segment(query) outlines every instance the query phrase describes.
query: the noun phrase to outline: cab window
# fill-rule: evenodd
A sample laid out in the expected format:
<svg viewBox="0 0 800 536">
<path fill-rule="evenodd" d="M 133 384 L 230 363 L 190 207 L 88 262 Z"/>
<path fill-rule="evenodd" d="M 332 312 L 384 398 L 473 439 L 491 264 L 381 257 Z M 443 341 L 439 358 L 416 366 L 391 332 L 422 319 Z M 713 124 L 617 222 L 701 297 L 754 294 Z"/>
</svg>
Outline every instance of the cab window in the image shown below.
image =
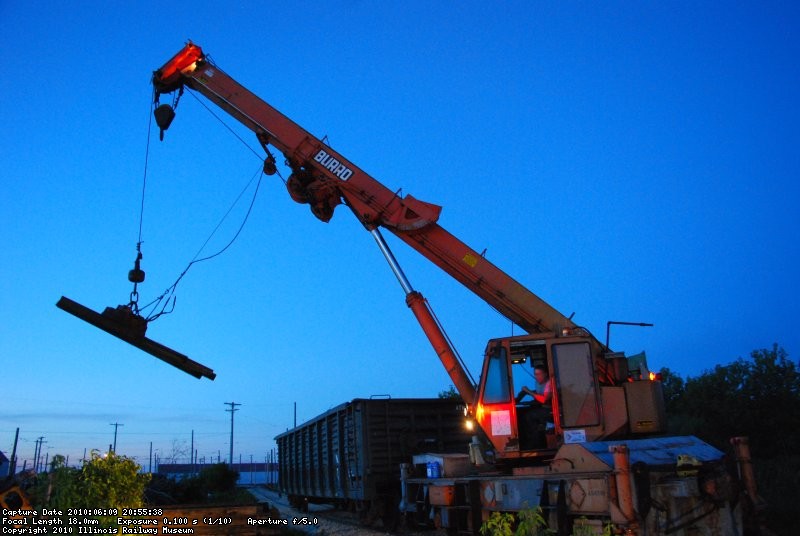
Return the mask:
<svg viewBox="0 0 800 536">
<path fill-rule="evenodd" d="M 505 348 L 499 347 L 490 357 L 487 367 L 483 399 L 483 404 L 490 404 L 505 403 L 509 401 L 510 397 L 508 372 L 508 367 Z"/>
</svg>

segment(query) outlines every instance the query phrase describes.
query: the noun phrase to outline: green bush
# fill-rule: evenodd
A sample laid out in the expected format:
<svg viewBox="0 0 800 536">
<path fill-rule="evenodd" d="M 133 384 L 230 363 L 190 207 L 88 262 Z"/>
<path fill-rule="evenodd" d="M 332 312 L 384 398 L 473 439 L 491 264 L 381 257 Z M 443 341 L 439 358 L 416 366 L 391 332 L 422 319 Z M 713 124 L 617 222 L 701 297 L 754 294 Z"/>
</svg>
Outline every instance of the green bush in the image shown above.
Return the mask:
<svg viewBox="0 0 800 536">
<path fill-rule="evenodd" d="M 239 477 L 239 472 L 232 470 L 226 463 L 219 463 L 203 469 L 200 473 L 200 478 L 208 491 L 212 493 L 219 493 L 229 491 L 235 488 L 236 483 Z"/>
<path fill-rule="evenodd" d="M 103 508 L 116 509 L 141 507 L 144 503 L 144 490 L 151 475 L 140 473 L 141 467 L 132 459 L 111 452 L 102 455 L 97 451 L 92 451 L 90 460 L 84 462 L 80 469 L 66 467 L 64 456 L 58 455 L 54 456 L 49 473 L 39 476 L 32 498 L 34 505 L 39 508 L 57 509 L 65 511 L 69 508 Z M 102 526 L 113 526 L 114 516 L 98 517 Z"/>
<path fill-rule="evenodd" d="M 483 524 L 480 529 L 481 536 L 551 536 L 557 532 L 547 527 L 547 523 L 542 514 L 542 509 L 538 507 L 536 508 L 528 508 L 521 511 L 516 515 L 506 512 L 493 512 L 490 516 Z"/>
</svg>

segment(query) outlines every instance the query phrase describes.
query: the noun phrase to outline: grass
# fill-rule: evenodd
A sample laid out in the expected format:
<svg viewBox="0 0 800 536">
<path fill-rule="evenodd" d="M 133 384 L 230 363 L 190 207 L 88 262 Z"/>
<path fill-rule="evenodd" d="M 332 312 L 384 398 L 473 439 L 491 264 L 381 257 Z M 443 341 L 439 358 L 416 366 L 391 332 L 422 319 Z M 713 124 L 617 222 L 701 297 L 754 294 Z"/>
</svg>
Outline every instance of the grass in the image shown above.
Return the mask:
<svg viewBox="0 0 800 536">
<path fill-rule="evenodd" d="M 236 488 L 228 491 L 214 494 L 209 498 L 208 504 L 222 504 L 241 505 L 254 504 L 259 501 L 246 489 L 242 488 Z"/>
</svg>

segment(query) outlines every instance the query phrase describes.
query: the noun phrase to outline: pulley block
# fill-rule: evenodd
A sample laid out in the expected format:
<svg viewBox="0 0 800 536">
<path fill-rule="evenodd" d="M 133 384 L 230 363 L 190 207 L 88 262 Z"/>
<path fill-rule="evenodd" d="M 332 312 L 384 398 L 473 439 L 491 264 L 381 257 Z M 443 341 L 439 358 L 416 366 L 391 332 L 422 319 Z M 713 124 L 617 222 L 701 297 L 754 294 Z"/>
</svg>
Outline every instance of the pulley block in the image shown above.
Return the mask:
<svg viewBox="0 0 800 536">
<path fill-rule="evenodd" d="M 171 105 L 167 104 L 160 104 L 154 111 L 154 115 L 156 123 L 160 130 L 160 140 L 163 141 L 164 133 L 169 127 L 175 116 L 175 112 Z"/>
</svg>

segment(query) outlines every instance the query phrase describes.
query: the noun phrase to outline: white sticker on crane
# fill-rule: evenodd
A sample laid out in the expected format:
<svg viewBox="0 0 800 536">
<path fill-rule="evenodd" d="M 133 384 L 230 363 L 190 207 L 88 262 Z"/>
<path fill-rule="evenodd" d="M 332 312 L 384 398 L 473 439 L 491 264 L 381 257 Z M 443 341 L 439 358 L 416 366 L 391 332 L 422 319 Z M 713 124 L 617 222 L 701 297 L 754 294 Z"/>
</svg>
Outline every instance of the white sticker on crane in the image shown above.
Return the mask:
<svg viewBox="0 0 800 536">
<path fill-rule="evenodd" d="M 581 443 L 586 443 L 586 433 L 584 429 L 577 430 L 564 430 L 564 444 Z"/>
<path fill-rule="evenodd" d="M 493 436 L 511 435 L 511 423 L 510 412 L 507 410 L 502 410 L 500 411 L 495 411 L 491 412 L 491 428 Z"/>
</svg>

